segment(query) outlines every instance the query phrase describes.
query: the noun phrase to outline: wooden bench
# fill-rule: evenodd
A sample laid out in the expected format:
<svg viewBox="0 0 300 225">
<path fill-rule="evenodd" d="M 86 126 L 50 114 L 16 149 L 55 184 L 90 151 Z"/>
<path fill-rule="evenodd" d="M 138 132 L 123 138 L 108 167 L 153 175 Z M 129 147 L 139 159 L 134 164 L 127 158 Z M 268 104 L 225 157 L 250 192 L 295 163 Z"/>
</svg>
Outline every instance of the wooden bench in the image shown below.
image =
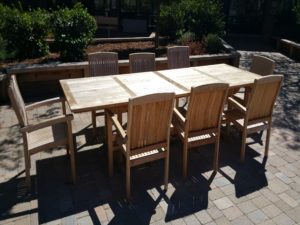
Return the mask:
<svg viewBox="0 0 300 225">
<path fill-rule="evenodd" d="M 118 17 L 113 17 L 99 16 L 95 16 L 95 18 L 98 28 L 102 29 L 106 29 L 108 37 L 110 36 L 110 31 L 113 30 L 117 30 L 119 27 L 119 22 Z"/>
</svg>

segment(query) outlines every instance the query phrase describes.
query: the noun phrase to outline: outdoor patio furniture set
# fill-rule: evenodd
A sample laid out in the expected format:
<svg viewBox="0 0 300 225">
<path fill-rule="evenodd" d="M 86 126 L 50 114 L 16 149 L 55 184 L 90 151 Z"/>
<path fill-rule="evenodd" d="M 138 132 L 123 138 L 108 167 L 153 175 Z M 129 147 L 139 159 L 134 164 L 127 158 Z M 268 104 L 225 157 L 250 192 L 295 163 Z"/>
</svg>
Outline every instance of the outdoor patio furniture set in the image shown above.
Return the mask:
<svg viewBox="0 0 300 225">
<path fill-rule="evenodd" d="M 254 56 L 250 72 L 246 71 L 224 64 L 219 64 L 207 66 L 189 67 L 189 47 L 170 47 L 167 54 L 169 66 L 168 70 L 155 71 L 155 55 L 151 53 L 137 53 L 129 55 L 130 74 L 118 75 L 118 54 L 109 52 L 92 53 L 88 57 L 91 77 L 64 80 L 60 81 L 65 98 L 57 98 L 25 106 L 15 76 L 11 75 L 11 82 L 8 90 L 11 101 L 19 121 L 23 137 L 26 179 L 30 188 L 30 156 L 40 151 L 63 145 L 67 145 L 67 153 L 70 157 L 71 164 L 72 182 L 76 181 L 75 153 L 73 145 L 72 127 L 71 122 L 74 115 L 66 115 L 65 99 L 72 113 L 92 112 L 92 118 L 93 134 L 97 135 L 96 116 L 105 115 L 106 140 L 108 147 L 108 166 L 109 176 L 113 176 L 113 156 L 116 149 L 124 155 L 126 168 L 126 197 L 130 199 L 130 171 L 132 167 L 155 160 L 164 159 L 164 183 L 166 190 L 168 185 L 170 141 L 170 135 L 173 130 L 183 143 L 182 168 L 183 178 L 187 178 L 188 170 L 188 150 L 197 146 L 215 143 L 213 165 L 214 172 L 218 170 L 220 137 L 222 123 L 228 127 L 232 124 L 242 131 L 241 161 L 245 160 L 245 152 L 246 138 L 248 134 L 267 129 L 265 148 L 265 158 L 268 154 L 273 108 L 280 89 L 283 77 L 279 75 L 261 76 L 273 74 L 274 62 L 266 58 Z M 27 110 L 55 102 L 61 102 L 64 115 L 36 124 L 28 124 Z M 187 98 L 187 106 L 178 108 L 178 98 Z M 122 113 L 127 113 L 127 124 L 122 123 Z M 238 93 L 239 88 L 244 88 L 245 93 Z M 113 126 L 117 134 L 113 134 Z"/>
</svg>

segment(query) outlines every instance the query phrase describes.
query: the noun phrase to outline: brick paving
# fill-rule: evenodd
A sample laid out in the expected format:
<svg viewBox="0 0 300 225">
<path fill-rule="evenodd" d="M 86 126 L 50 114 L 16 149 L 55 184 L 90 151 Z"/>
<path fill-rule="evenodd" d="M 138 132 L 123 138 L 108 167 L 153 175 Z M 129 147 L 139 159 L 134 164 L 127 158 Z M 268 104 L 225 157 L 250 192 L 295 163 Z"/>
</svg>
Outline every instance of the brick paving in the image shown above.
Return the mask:
<svg viewBox="0 0 300 225">
<path fill-rule="evenodd" d="M 51 225 L 66 224 L 185 224 L 281 224 L 300 224 L 300 171 L 299 108 L 300 64 L 271 49 L 264 51 L 252 51 L 234 46 L 240 50 L 241 56 L 240 68 L 249 69 L 251 54 L 262 54 L 274 59 L 276 63 L 275 73 L 285 74 L 284 84 L 274 112 L 274 122 L 270 146 L 270 155 L 266 162 L 263 158 L 264 147 L 255 136 L 247 138 L 246 160 L 245 164 L 239 164 L 240 135 L 235 131 L 229 140 L 222 139 L 220 149 L 220 171 L 216 174 L 212 174 L 212 154 L 213 146 L 202 147 L 190 152 L 189 163 L 189 177 L 185 183 L 181 178 L 181 143 L 174 138 L 171 143 L 169 188 L 167 192 L 163 192 L 163 162 L 158 161 L 145 166 L 134 168 L 132 175 L 132 188 L 133 200 L 129 202 L 125 200 L 124 166 L 116 164 L 115 176 L 108 179 L 106 146 L 103 142 L 103 121 L 99 118 L 99 137 L 93 140 L 90 118 L 90 114 L 76 114 L 73 122 L 74 136 L 76 140 L 78 181 L 76 185 L 70 184 L 70 175 L 69 162 L 64 148 L 43 152 L 33 156 L 32 171 L 33 192 L 28 192 L 25 186 L 23 152 L 22 142 L 15 114 L 9 106 L 0 106 L 0 224 L 47 224 Z M 41 120 L 59 114 L 61 110 L 58 105 L 52 105 L 49 109 L 44 108 L 30 113 L 31 121 Z"/>
</svg>

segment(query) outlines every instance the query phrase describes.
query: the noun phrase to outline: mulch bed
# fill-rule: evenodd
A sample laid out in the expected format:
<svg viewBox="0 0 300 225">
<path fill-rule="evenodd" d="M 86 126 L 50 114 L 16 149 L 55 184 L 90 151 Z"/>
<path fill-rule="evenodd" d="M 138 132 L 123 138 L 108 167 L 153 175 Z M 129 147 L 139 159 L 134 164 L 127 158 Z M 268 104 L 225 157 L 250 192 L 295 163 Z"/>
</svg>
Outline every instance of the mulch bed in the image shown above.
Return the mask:
<svg viewBox="0 0 300 225">
<path fill-rule="evenodd" d="M 170 46 L 174 46 L 176 44 L 168 44 L 170 45 L 160 47 L 156 49 L 154 43 L 150 41 L 144 42 L 133 42 L 113 43 L 109 43 L 93 45 L 89 45 L 86 51 L 87 54 L 100 51 L 113 52 L 118 52 L 119 59 L 128 59 L 129 53 L 146 52 L 155 52 L 157 57 L 162 57 L 166 56 L 166 48 Z M 18 63 L 19 64 L 41 64 L 60 61 L 59 53 L 51 53 L 46 56 L 33 59 L 27 59 L 20 61 L 13 60 L 2 62 L 0 62 L 0 68 L 11 66 Z M 191 42 L 191 43 L 186 44 L 190 46 L 191 51 L 191 55 L 200 55 L 205 53 L 205 49 L 201 43 L 202 42 Z"/>
</svg>

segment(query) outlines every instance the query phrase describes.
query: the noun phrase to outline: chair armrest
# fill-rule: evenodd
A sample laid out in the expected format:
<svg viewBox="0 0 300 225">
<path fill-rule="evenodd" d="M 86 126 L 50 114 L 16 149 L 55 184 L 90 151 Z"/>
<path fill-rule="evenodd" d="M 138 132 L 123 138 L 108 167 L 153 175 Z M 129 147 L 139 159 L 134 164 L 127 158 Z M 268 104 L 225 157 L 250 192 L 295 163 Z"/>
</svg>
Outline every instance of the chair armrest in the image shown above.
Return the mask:
<svg viewBox="0 0 300 225">
<path fill-rule="evenodd" d="M 70 121 L 74 119 L 74 116 L 71 114 L 67 114 L 69 115 L 64 115 L 58 116 L 36 124 L 28 125 L 24 127 L 23 127 L 19 130 L 24 133 L 29 132 L 35 131 L 43 128 L 51 126 L 56 124 Z"/>
<path fill-rule="evenodd" d="M 240 111 L 240 112 L 245 113 L 246 113 L 247 110 L 246 107 L 241 104 L 237 101 L 231 97 L 229 97 L 228 99 L 228 103 L 231 107 L 232 106 Z"/>
<path fill-rule="evenodd" d="M 177 110 L 179 109 L 174 108 L 173 111 L 173 116 L 177 118 L 176 119 L 180 124 L 180 125 L 184 126 L 185 120 L 184 116 Z"/>
<path fill-rule="evenodd" d="M 114 126 L 115 126 L 118 133 L 125 141 L 127 137 L 127 136 L 125 131 L 120 123 L 117 118 L 117 115 L 114 115 L 110 117 Z"/>
<path fill-rule="evenodd" d="M 55 97 L 57 98 L 53 98 L 42 101 L 27 105 L 26 107 L 25 105 L 26 110 L 31 110 L 35 108 L 41 107 L 42 106 L 51 104 L 55 103 L 60 102 L 63 104 L 65 100 L 65 98 L 63 97 Z"/>
</svg>

